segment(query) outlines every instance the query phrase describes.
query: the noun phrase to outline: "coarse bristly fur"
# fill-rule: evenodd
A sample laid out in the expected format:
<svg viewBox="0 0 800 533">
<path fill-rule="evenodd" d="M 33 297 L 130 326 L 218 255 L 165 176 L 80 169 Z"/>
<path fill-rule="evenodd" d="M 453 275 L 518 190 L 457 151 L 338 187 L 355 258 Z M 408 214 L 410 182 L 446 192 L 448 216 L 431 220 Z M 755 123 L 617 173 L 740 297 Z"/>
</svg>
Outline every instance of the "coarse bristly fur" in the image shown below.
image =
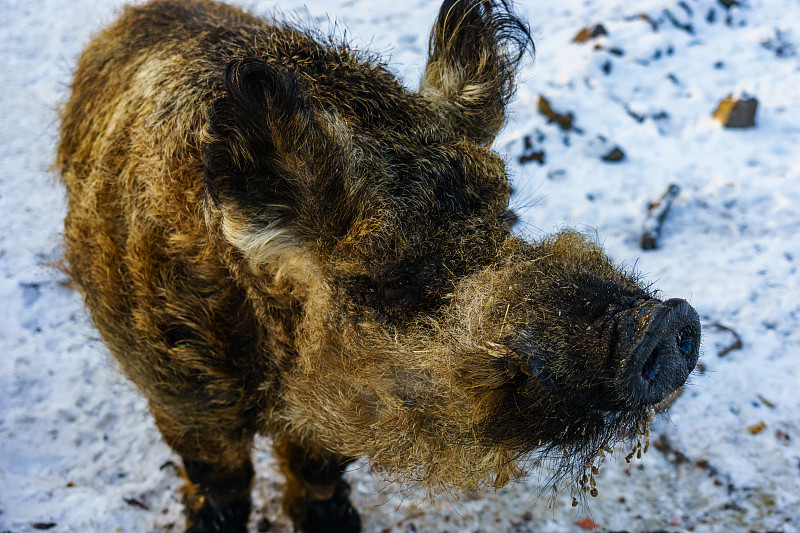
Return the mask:
<svg viewBox="0 0 800 533">
<path fill-rule="evenodd" d="M 532 45 L 528 28 L 505 0 L 445 0 L 431 34 L 429 60 L 418 92 L 407 91 L 376 59 L 280 22 L 268 22 L 212 0 L 154 0 L 124 9 L 117 21 L 92 39 L 79 61 L 70 99 L 63 111 L 57 165 L 68 191 L 69 210 L 65 223 L 65 258 L 101 336 L 127 376 L 140 388 L 167 443 L 183 457 L 187 478 L 186 509 L 189 531 L 244 531 L 250 510 L 251 446 L 255 433 L 270 435 L 287 481 L 284 508 L 300 531 L 358 531 L 360 522 L 341 474 L 348 463 L 362 455 L 391 477 L 441 490 L 467 489 L 489 483 L 498 487 L 519 476 L 531 454 L 566 454 L 562 467 L 582 475 L 602 449 L 621 436 L 642 431 L 649 407 L 629 400 L 615 388 L 609 320 L 654 298 L 637 280 L 614 266 L 594 243 L 570 230 L 533 244 L 513 235 L 508 227 L 510 190 L 503 161 L 488 148 L 503 124 L 517 66 Z"/>
</svg>

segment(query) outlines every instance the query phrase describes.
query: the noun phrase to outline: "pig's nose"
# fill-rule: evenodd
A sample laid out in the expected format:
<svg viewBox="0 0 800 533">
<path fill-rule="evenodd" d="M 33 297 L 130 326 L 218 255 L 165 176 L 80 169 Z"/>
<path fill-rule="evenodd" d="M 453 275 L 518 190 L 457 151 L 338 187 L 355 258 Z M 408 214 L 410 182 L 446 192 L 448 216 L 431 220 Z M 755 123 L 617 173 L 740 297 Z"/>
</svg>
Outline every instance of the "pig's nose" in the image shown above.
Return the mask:
<svg viewBox="0 0 800 533">
<path fill-rule="evenodd" d="M 651 300 L 638 307 L 627 312 L 618 321 L 618 340 L 616 348 L 618 367 L 615 387 L 618 401 L 624 404 L 645 405 L 658 403 L 682 386 L 696 365 L 698 359 L 701 330 L 698 313 L 684 300 L 672 299 L 664 302 Z"/>
</svg>

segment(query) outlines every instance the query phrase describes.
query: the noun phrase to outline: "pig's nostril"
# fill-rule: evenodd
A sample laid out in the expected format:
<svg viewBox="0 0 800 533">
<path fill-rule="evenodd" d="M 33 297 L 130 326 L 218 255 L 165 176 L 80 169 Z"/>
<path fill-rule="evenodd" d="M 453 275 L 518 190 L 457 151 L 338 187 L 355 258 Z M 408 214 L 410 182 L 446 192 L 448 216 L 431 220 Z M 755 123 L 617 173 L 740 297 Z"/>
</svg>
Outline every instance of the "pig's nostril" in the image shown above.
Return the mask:
<svg viewBox="0 0 800 533">
<path fill-rule="evenodd" d="M 648 359 L 645 363 L 641 371 L 642 378 L 646 381 L 652 381 L 658 374 L 661 366 L 659 360 L 658 354 L 658 350 L 654 350 Z"/>
<path fill-rule="evenodd" d="M 684 327 L 679 333 L 676 339 L 677 344 L 678 348 L 682 354 L 686 355 L 690 355 L 693 351 L 694 344 L 693 331 L 690 327 Z"/>
</svg>

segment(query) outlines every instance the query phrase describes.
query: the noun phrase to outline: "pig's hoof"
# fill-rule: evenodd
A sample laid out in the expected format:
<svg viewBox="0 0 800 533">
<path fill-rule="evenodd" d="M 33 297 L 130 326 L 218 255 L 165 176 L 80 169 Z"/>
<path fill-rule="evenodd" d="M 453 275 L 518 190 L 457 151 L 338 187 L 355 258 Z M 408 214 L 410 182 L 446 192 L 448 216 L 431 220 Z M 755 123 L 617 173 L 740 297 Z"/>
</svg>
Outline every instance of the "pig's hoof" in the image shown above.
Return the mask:
<svg viewBox="0 0 800 533">
<path fill-rule="evenodd" d="M 313 501 L 308 503 L 305 516 L 300 517 L 294 522 L 299 532 L 306 533 L 359 533 L 361 529 L 361 521 L 358 513 L 349 500 L 350 486 L 343 480 L 339 480 L 333 495 L 330 499 Z"/>
<path fill-rule="evenodd" d="M 218 506 L 212 505 L 207 501 L 197 509 L 186 506 L 186 515 L 187 533 L 246 533 L 248 520 L 251 509 L 250 501 L 236 501 L 226 502 L 226 505 Z"/>
</svg>

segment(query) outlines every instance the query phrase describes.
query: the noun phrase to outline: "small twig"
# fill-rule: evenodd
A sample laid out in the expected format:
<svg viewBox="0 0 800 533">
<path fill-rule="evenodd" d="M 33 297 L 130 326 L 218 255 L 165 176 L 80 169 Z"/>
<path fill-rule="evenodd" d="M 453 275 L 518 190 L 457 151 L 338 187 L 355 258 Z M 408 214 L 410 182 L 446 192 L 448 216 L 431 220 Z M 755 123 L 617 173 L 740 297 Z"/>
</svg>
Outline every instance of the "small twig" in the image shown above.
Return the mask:
<svg viewBox="0 0 800 533">
<path fill-rule="evenodd" d="M 736 331 L 728 327 L 722 325 L 718 323 L 715 323 L 711 326 L 719 330 L 728 332 L 732 334 L 734 338 L 734 342 L 730 345 L 728 347 L 724 348 L 718 352 L 718 356 L 722 357 L 734 350 L 741 349 L 743 345 L 741 338 Z"/>
<path fill-rule="evenodd" d="M 667 411 L 671 406 L 684 392 L 684 388 L 680 386 L 680 388 L 673 392 L 668 397 L 654 407 L 657 413 L 663 413 Z"/>
<path fill-rule="evenodd" d="M 647 250 L 655 249 L 657 247 L 663 224 L 668 214 L 674 200 L 680 192 L 680 187 L 675 184 L 671 184 L 659 201 L 649 204 L 648 215 L 645 221 L 641 244 L 642 249 Z"/>
<path fill-rule="evenodd" d="M 689 35 L 694 35 L 694 31 L 693 26 L 689 23 L 681 23 L 674 15 L 670 10 L 664 9 L 664 13 L 667 19 L 671 22 L 673 26 L 681 30 L 686 31 Z"/>
<path fill-rule="evenodd" d="M 651 18 L 648 14 L 644 13 L 640 13 L 642 14 L 626 17 L 625 20 L 627 21 L 642 20 L 650 24 L 651 28 L 655 32 L 659 30 L 659 23 Z"/>
<path fill-rule="evenodd" d="M 510 308 L 510 304 L 507 304 L 507 306 L 501 327 L 499 335 L 498 334 L 499 339 L 498 340 L 502 339 L 502 335 L 506 322 L 508 315 L 509 310 Z"/>
<path fill-rule="evenodd" d="M 145 510 L 150 510 L 150 506 L 140 500 L 135 498 L 124 498 L 124 501 L 129 505 Z"/>
<path fill-rule="evenodd" d="M 691 459 L 675 448 L 673 446 L 666 435 L 662 434 L 656 440 L 652 442 L 653 447 L 665 455 L 667 459 L 675 464 L 682 464 L 689 463 Z"/>
</svg>

